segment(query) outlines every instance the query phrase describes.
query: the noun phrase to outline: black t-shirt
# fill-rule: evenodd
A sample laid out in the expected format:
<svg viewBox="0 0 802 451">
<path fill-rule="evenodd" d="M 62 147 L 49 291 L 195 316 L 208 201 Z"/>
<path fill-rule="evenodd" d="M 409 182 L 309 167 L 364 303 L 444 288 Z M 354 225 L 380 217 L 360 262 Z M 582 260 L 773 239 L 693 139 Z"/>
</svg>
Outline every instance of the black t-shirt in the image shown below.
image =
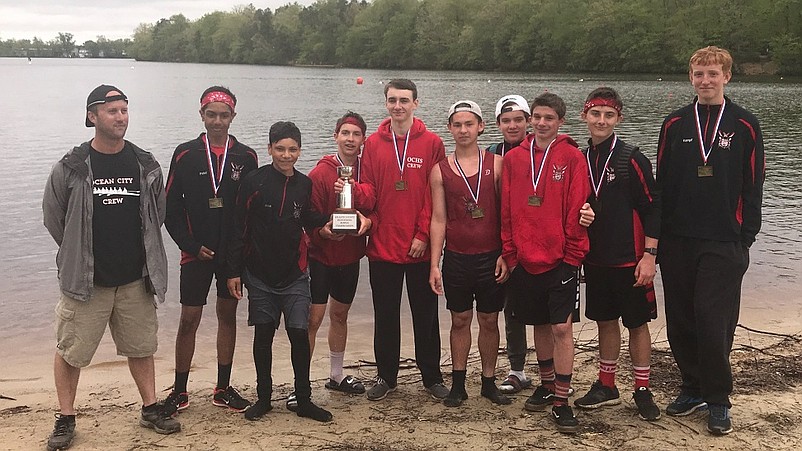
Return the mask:
<svg viewBox="0 0 802 451">
<path fill-rule="evenodd" d="M 140 215 L 140 169 L 135 153 L 127 143 L 121 151 L 115 154 L 104 154 L 92 149 L 90 159 L 93 176 L 93 225 L 94 283 L 101 286 L 112 287 L 120 286 L 137 280 L 142 277 L 144 262 L 144 250 L 142 236 L 142 223 Z"/>
</svg>

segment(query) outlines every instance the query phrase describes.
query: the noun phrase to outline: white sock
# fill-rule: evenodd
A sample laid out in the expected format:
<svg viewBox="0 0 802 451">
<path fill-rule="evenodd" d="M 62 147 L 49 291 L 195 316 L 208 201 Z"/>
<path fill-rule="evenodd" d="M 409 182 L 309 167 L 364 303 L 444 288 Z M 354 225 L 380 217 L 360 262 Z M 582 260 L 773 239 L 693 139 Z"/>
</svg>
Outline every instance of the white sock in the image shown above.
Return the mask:
<svg viewBox="0 0 802 451">
<path fill-rule="evenodd" d="M 330 351 L 330 378 L 338 383 L 340 383 L 344 378 L 343 371 L 344 351 L 340 352 L 336 352 Z"/>
<path fill-rule="evenodd" d="M 522 371 L 518 371 L 510 370 L 509 375 L 513 375 L 515 376 L 522 382 L 526 380 L 527 380 L 525 373 L 522 369 Z"/>
</svg>

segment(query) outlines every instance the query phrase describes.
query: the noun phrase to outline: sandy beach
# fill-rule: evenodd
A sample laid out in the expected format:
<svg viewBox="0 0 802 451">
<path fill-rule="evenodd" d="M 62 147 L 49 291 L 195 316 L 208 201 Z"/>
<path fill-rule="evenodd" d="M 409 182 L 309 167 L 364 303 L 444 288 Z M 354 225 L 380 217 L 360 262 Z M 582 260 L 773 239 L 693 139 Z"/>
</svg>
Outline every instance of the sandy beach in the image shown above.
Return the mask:
<svg viewBox="0 0 802 451">
<path fill-rule="evenodd" d="M 166 437 L 138 426 L 139 398 L 123 359 L 114 356 L 113 344 L 106 336 L 93 363 L 83 371 L 78 394 L 77 434 L 72 449 L 118 449 L 141 450 L 202 449 L 206 450 L 253 449 L 402 450 L 459 449 L 715 449 L 799 449 L 802 445 L 802 364 L 797 360 L 802 350 L 800 336 L 793 331 L 764 330 L 770 334 L 738 328 L 732 357 L 736 384 L 733 400 L 734 433 L 724 437 L 711 437 L 706 431 L 706 412 L 680 418 L 664 417 L 652 424 L 638 419 L 631 396 L 632 377 L 624 344 L 618 380 L 623 404 L 594 411 L 577 411 L 582 427 L 577 435 L 558 434 L 546 412 L 531 413 L 522 409 L 530 389 L 516 396 L 511 406 L 496 406 L 480 396 L 478 353 L 471 354 L 468 381 L 469 400 L 460 408 L 447 408 L 424 392 L 414 365 L 410 323 L 405 317 L 400 389 L 379 403 L 330 391 L 322 387 L 328 375 L 328 355 L 325 342 L 326 322 L 321 329 L 312 366 L 313 399 L 333 413 L 334 421 L 325 425 L 298 417 L 284 407 L 284 398 L 292 390 L 288 340 L 280 328 L 274 345 L 274 410 L 259 421 L 249 422 L 240 414 L 213 406 L 209 401 L 217 372 L 213 338 L 214 320 L 208 307 L 197 350 L 189 383 L 190 407 L 178 414 L 183 431 Z M 49 353 L 28 358 L 3 373 L 0 404 L 0 450 L 44 449 L 57 409 Z M 675 396 L 679 377 L 665 340 L 661 319 L 653 323 L 654 354 L 651 386 L 661 408 Z M 367 381 L 376 374 L 372 364 L 372 327 L 367 314 L 354 315 L 346 358 L 347 371 Z M 581 396 L 596 378 L 596 325 L 583 322 L 575 326 L 577 352 L 573 385 Z M 255 374 L 250 357 L 250 330 L 244 324 L 243 306 L 233 380 L 247 399 L 255 400 Z M 165 324 L 160 331 L 161 347 L 156 357 L 158 397 L 163 398 L 172 383 L 174 324 Z M 447 384 L 451 381 L 447 341 L 448 316 L 442 311 L 443 369 Z M 509 367 L 501 348 L 497 376 L 503 379 Z M 535 352 L 530 348 L 527 371 L 534 375 Z M 752 329 L 762 329 L 742 314 L 741 323 Z M 360 299 L 361 306 L 370 309 L 368 299 Z M 784 324 L 790 329 L 799 319 Z"/>
</svg>

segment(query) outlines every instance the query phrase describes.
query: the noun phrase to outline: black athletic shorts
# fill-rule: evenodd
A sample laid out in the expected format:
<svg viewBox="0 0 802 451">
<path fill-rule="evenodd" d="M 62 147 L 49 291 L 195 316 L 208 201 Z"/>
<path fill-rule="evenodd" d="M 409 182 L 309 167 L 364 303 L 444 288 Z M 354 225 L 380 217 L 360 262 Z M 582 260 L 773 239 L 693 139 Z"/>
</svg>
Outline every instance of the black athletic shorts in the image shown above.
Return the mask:
<svg viewBox="0 0 802 451">
<path fill-rule="evenodd" d="M 544 273 L 535 275 L 528 273 L 520 264 L 516 267 L 507 283 L 507 294 L 513 317 L 521 323 L 530 325 L 563 324 L 571 314 L 573 322 L 579 322 L 579 286 L 578 269 L 565 263 L 560 263 L 557 267 Z"/>
<path fill-rule="evenodd" d="M 352 304 L 357 288 L 360 270 L 360 261 L 351 264 L 340 266 L 329 266 L 310 258 L 309 261 L 309 271 L 310 279 L 312 304 L 327 304 L 329 296 L 341 303 L 346 304 Z"/>
<path fill-rule="evenodd" d="M 647 286 L 633 287 L 635 281 L 634 272 L 636 267 L 605 267 L 584 263 L 584 269 L 586 284 L 586 318 L 596 321 L 609 321 L 621 318 L 624 326 L 629 329 L 634 329 L 652 320 L 657 318 L 657 312 L 654 288 L 653 283 Z"/>
<path fill-rule="evenodd" d="M 190 306 L 201 306 L 206 305 L 212 279 L 213 275 L 216 279 L 217 297 L 224 299 L 235 299 L 231 295 L 227 287 L 227 277 L 225 276 L 223 263 L 219 263 L 215 260 L 210 261 L 194 260 L 181 265 L 180 271 L 180 304 Z"/>
<path fill-rule="evenodd" d="M 493 313 L 501 311 L 504 306 L 504 287 L 496 282 L 495 270 L 496 262 L 500 254 L 500 250 L 481 254 L 460 254 L 446 250 L 444 254 L 442 272 L 443 285 L 448 309 L 454 312 L 463 312 L 473 309 L 475 299 L 477 312 L 486 313 Z"/>
</svg>

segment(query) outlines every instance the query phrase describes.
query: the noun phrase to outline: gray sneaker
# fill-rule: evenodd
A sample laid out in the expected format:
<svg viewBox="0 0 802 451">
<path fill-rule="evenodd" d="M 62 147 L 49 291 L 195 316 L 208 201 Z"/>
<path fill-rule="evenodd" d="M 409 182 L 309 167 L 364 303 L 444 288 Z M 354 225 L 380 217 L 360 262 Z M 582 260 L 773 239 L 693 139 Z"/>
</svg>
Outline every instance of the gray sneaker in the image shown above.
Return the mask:
<svg viewBox="0 0 802 451">
<path fill-rule="evenodd" d="M 438 400 L 443 400 L 449 395 L 450 391 L 441 381 L 440 383 L 436 383 L 428 387 L 426 387 L 426 391 L 430 394 L 433 399 Z"/>
<path fill-rule="evenodd" d="M 67 416 L 59 414 L 55 414 L 56 419 L 53 431 L 48 439 L 47 446 L 48 451 L 63 450 L 69 448 L 74 437 L 75 424 L 75 415 Z"/>
<path fill-rule="evenodd" d="M 380 377 L 377 376 L 374 386 L 367 390 L 367 399 L 372 401 L 376 401 L 384 399 L 388 394 L 396 390 L 397 387 L 390 387 L 389 384 Z"/>
<path fill-rule="evenodd" d="M 139 423 L 142 427 L 153 429 L 160 434 L 170 434 L 181 431 L 181 427 L 180 423 L 167 413 L 162 405 L 157 405 L 156 408 L 146 410 L 142 408 Z"/>
</svg>

